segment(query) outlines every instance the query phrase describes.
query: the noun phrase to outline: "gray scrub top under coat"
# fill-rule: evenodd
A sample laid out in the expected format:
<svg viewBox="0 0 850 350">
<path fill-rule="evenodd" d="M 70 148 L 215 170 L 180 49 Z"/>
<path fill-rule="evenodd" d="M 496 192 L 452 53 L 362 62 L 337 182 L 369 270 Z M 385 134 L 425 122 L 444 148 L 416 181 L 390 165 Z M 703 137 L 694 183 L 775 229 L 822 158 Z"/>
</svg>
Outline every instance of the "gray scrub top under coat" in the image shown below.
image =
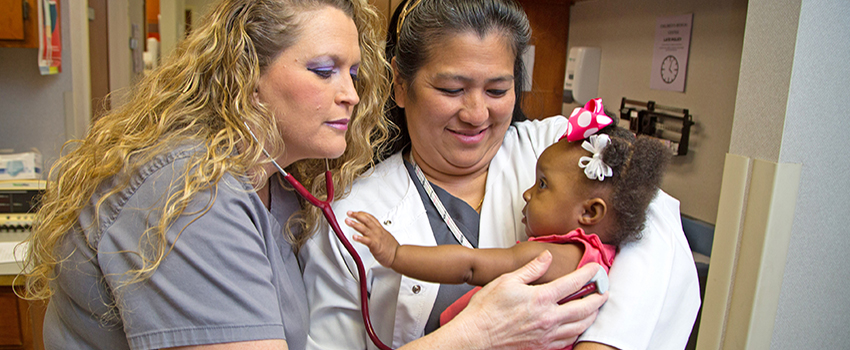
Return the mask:
<svg viewBox="0 0 850 350">
<path fill-rule="evenodd" d="M 460 230 L 473 247 L 478 248 L 480 214 L 465 202 L 449 193 L 435 184 L 431 183 L 432 188 Z M 415 173 L 412 163 L 405 160 L 404 164 L 422 199 L 436 243 L 440 245 L 453 244 L 458 245 L 459 243 L 442 218 Z M 458 299 L 476 286 L 466 284 L 440 284 L 437 297 L 424 330 L 426 335 L 440 327 L 440 316 L 442 312 Z"/>
<path fill-rule="evenodd" d="M 139 251 L 140 229 L 158 221 L 159 212 L 150 208 L 159 208 L 172 187 L 172 181 L 181 182 L 180 175 L 192 150 L 184 148 L 153 159 L 132 176 L 129 186 L 106 201 L 95 218 L 92 206 L 85 207 L 79 217 L 79 226 L 60 241 L 57 249 L 68 258 L 57 267 L 58 277 L 53 283 L 55 292 L 48 305 L 44 323 L 44 341 L 47 349 L 149 349 L 179 346 L 270 339 L 286 339 L 289 349 L 305 349 L 309 316 L 303 281 L 298 264 L 289 244 L 283 237 L 281 225 L 299 205 L 294 194 L 281 188 L 277 181 L 271 181 L 271 210 L 267 210 L 250 185 L 226 174 L 215 188 L 198 194 L 184 213 L 200 211 L 214 198 L 214 203 L 204 215 L 183 215 L 168 230 L 167 238 L 170 244 L 180 234 L 174 248 L 150 278 L 122 289 L 116 294 L 114 289 L 124 277 L 123 272 L 139 263 L 138 255 L 124 251 Z M 94 204 L 101 194 L 120 183 L 116 178 L 103 185 L 90 203 Z"/>
</svg>

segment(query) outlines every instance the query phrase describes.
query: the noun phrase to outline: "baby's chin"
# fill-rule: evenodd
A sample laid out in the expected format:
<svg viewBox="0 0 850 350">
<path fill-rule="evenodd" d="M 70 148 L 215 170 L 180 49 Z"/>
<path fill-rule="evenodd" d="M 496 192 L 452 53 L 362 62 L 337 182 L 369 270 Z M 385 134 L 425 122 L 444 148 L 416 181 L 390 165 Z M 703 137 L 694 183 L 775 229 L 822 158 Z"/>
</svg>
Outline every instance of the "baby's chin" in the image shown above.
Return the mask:
<svg viewBox="0 0 850 350">
<path fill-rule="evenodd" d="M 527 224 L 525 226 L 525 232 L 528 238 L 537 237 L 540 235 L 536 234 L 535 233 L 535 232 L 531 230 Z"/>
</svg>

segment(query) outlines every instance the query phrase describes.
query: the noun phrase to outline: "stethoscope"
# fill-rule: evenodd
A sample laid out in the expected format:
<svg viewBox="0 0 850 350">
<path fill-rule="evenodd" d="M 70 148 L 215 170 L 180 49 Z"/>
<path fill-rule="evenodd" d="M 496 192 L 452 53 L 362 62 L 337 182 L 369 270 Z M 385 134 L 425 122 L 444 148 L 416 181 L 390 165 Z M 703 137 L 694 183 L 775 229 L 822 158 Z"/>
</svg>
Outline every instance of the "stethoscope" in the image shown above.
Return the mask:
<svg viewBox="0 0 850 350">
<path fill-rule="evenodd" d="M 320 209 L 337 237 L 343 245 L 355 262 L 359 278 L 361 313 L 366 331 L 372 342 L 381 350 L 394 350 L 387 346 L 379 339 L 372 326 L 369 314 L 365 270 L 361 258 L 343 232 L 340 227 L 331 206 L 334 194 L 332 175 L 329 169 L 325 172 L 327 200 L 320 200 L 314 196 L 296 179 L 282 168 L 262 146 L 262 150 L 286 181 L 293 186 L 297 193 L 310 203 Z M 608 280 L 606 271 L 601 267 L 590 281 L 577 291 L 561 300 L 557 304 L 562 304 L 596 292 L 603 293 L 608 290 Z M 252 138 L 259 144 L 259 141 L 250 128 L 247 123 L 243 122 Z"/>
<path fill-rule="evenodd" d="M 334 195 L 334 189 L 332 175 L 329 169 L 325 172 L 327 199 L 323 201 L 314 196 L 298 181 L 290 174 L 284 170 L 266 150 L 262 147 L 263 153 L 270 159 L 272 163 L 287 182 L 292 185 L 297 193 L 311 204 L 319 208 L 330 225 L 336 235 L 355 262 L 359 278 L 361 313 L 368 336 L 377 347 L 382 350 L 393 350 L 381 342 L 374 330 L 369 316 L 365 270 L 361 258 L 352 245 L 342 232 L 331 206 Z M 252 138 L 259 144 L 258 139 L 247 124 L 243 122 Z"/>
</svg>

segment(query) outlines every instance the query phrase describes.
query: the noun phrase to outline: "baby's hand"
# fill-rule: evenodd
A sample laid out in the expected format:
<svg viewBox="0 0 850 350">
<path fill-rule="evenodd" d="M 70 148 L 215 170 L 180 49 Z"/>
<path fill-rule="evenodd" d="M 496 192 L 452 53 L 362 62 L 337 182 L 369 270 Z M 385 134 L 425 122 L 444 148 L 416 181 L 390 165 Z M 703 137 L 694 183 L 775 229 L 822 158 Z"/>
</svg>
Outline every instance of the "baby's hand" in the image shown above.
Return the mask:
<svg viewBox="0 0 850 350">
<path fill-rule="evenodd" d="M 367 246 L 370 250 L 375 258 L 382 266 L 391 267 L 395 257 L 399 244 L 395 238 L 387 231 L 382 226 L 376 218 L 370 214 L 363 212 L 354 212 L 350 211 L 346 213 L 350 218 L 345 218 L 345 223 L 359 232 L 363 236 L 355 235 L 352 238 L 356 241 Z"/>
</svg>

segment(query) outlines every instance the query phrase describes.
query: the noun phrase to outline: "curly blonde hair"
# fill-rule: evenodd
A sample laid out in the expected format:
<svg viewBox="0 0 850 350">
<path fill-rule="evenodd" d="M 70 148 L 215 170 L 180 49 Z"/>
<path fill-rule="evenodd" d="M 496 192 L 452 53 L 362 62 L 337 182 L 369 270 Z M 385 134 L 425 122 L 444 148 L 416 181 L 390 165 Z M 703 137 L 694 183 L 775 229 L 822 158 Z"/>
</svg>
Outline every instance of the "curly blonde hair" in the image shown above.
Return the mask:
<svg viewBox="0 0 850 350">
<path fill-rule="evenodd" d="M 214 188 L 225 173 L 248 180 L 258 189 L 269 177 L 262 167 L 271 161 L 262 153 L 263 145 L 273 158 L 283 154 L 285 148 L 270 110 L 253 98 L 260 77 L 279 54 L 299 39 L 301 13 L 326 6 L 338 8 L 353 18 L 359 34 L 361 60 L 356 87 L 361 102 L 355 107 L 346 137 L 347 149 L 340 158 L 330 161 L 335 188 L 347 189 L 358 175 L 371 166 L 385 143 L 390 127 L 383 115 L 383 106 L 390 90 L 379 15 L 366 0 L 223 0 L 201 21 L 202 25 L 183 41 L 163 65 L 132 87 L 130 102 L 111 111 L 96 121 L 86 138 L 69 142 L 65 147 L 73 149 L 58 160 L 51 170 L 47 189 L 41 199 L 26 258 L 26 298 L 45 299 L 52 295 L 50 284 L 63 257 L 56 256 L 55 249 L 65 236 L 79 227 L 78 216 L 103 182 L 117 175 L 126 182 L 111 189 L 94 204 L 96 214 L 107 198 L 128 186 L 129 177 L 138 167 L 179 144 L 192 142 L 206 146 L 192 156 L 182 176 L 186 180 L 169 195 L 160 211 L 160 220 L 144 231 L 151 247 L 138 251 L 143 263 L 138 269 L 127 272 L 126 285 L 143 281 L 154 272 L 170 251 L 164 236 L 169 227 L 184 211 L 197 193 Z M 302 203 L 302 209 L 289 219 L 284 234 L 296 249 L 315 231 L 321 219 L 321 211 Z M 303 160 L 290 165 L 287 170 L 318 197 L 326 196 L 324 182 L 325 160 Z M 253 142 L 244 122 L 250 125 L 260 142 Z M 300 226 L 302 234 L 293 235 L 293 226 Z M 339 190 L 334 197 L 343 197 L 347 192 Z"/>
</svg>

